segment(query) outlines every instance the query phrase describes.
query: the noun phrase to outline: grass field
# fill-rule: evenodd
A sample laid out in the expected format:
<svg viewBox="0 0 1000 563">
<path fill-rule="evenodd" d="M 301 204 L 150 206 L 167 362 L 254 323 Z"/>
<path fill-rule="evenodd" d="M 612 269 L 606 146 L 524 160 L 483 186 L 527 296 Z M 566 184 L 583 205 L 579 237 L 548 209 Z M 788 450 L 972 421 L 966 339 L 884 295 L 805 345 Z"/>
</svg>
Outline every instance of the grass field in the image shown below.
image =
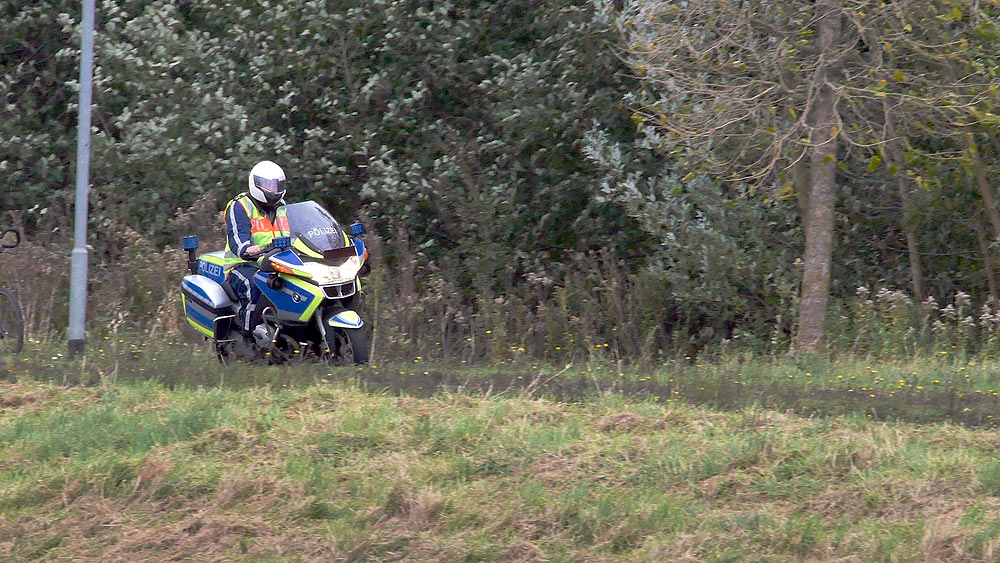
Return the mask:
<svg viewBox="0 0 1000 563">
<path fill-rule="evenodd" d="M 32 342 L 20 358 L 0 358 L 0 378 L 84 385 L 155 381 L 166 386 L 249 388 L 264 386 L 297 389 L 319 383 L 352 382 L 371 392 L 383 391 L 425 397 L 444 390 L 486 395 L 527 392 L 563 402 L 589 401 L 610 394 L 668 404 L 676 401 L 726 410 L 738 410 L 753 407 L 788 411 L 807 417 L 857 414 L 874 420 L 922 423 L 949 422 L 972 428 L 993 428 L 1000 422 L 1000 362 L 994 356 L 966 356 L 952 347 L 900 359 L 843 355 L 833 358 L 734 354 L 702 359 L 688 357 L 629 366 L 603 358 L 547 364 L 515 353 L 490 364 L 473 366 L 454 360 L 434 360 L 418 356 L 359 368 L 330 368 L 306 361 L 279 367 L 241 364 L 220 367 L 211 352 L 187 342 L 164 340 L 151 344 L 125 338 L 109 337 L 93 342 L 84 362 L 66 362 L 64 345 Z"/>
<path fill-rule="evenodd" d="M 990 561 L 1000 556 L 1000 432 L 991 428 L 971 429 L 952 422 L 913 424 L 880 421 L 878 411 L 894 400 L 903 415 L 920 409 L 929 420 L 978 409 L 987 423 L 996 384 L 990 364 L 938 357 L 875 365 L 865 361 L 681 362 L 640 371 L 604 364 L 553 368 L 517 361 L 482 368 L 449 367 L 416 359 L 375 368 L 331 370 L 314 366 L 220 368 L 182 344 L 149 351 L 110 341 L 82 363 L 69 363 L 40 347 L 0 367 L 0 501 L 0 557 L 7 560 L 204 561 L 452 560 L 647 561 Z M 798 407 L 767 409 L 784 392 Z M 824 394 L 836 405 L 823 411 Z"/>
</svg>

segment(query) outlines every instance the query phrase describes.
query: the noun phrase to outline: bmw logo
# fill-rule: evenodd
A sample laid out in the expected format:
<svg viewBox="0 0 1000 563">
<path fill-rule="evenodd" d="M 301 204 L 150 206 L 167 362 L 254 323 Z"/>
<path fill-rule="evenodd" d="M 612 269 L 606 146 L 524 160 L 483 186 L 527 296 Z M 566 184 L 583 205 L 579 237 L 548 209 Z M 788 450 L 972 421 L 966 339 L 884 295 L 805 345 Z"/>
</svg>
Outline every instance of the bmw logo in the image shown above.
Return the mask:
<svg viewBox="0 0 1000 563">
<path fill-rule="evenodd" d="M 303 298 L 300 294 L 296 293 L 292 293 L 292 298 L 295 303 L 297 303 L 301 302 Z"/>
</svg>

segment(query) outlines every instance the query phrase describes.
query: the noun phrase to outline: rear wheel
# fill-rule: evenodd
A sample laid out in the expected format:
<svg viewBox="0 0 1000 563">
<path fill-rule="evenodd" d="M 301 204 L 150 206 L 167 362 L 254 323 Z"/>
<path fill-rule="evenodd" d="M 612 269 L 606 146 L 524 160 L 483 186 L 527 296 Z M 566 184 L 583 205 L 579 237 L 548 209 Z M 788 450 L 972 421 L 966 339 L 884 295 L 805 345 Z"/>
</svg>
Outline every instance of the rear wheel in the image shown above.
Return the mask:
<svg viewBox="0 0 1000 563">
<path fill-rule="evenodd" d="M 16 354 L 21 352 L 23 346 L 24 328 L 22 312 L 15 296 L 7 290 L 0 288 L 0 355 Z"/>
<path fill-rule="evenodd" d="M 369 362 L 369 347 L 368 338 L 363 329 L 332 328 L 327 331 L 326 335 L 331 354 L 330 362 L 339 365 L 361 365 Z"/>
</svg>

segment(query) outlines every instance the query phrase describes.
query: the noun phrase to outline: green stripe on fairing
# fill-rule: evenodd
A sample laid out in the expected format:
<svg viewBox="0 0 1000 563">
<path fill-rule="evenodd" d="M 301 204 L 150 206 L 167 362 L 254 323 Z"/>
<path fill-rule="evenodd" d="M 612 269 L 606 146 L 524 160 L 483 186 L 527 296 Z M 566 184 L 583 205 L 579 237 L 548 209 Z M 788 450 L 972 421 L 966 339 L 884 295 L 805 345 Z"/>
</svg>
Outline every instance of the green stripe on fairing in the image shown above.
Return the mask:
<svg viewBox="0 0 1000 563">
<path fill-rule="evenodd" d="M 189 316 L 186 313 L 186 298 L 182 293 L 182 307 L 185 311 L 185 316 L 188 321 L 195 329 L 209 337 L 214 338 L 214 333 L 210 330 L 206 328 L 199 324 Z"/>
<path fill-rule="evenodd" d="M 299 277 L 294 277 L 287 274 L 280 274 L 280 277 L 285 280 L 287 288 L 290 284 L 292 288 L 307 292 L 312 295 L 312 300 L 307 308 L 299 318 L 299 321 L 306 322 L 312 317 L 316 310 L 325 298 L 323 290 L 317 286 L 307 283 L 301 283 L 305 280 Z"/>
<path fill-rule="evenodd" d="M 300 238 L 297 237 L 293 242 L 292 247 L 309 256 L 315 258 L 322 258 L 322 254 L 315 252 L 307 247 L 304 243 L 302 243 Z"/>
</svg>

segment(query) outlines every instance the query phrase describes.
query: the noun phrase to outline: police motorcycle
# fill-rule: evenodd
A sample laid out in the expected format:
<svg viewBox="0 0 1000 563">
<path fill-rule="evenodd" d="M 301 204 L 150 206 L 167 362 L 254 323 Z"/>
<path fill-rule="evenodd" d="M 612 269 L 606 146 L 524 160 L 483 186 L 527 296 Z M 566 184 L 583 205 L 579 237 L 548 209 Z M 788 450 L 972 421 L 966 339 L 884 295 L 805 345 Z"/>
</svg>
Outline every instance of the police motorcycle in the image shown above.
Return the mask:
<svg viewBox="0 0 1000 563">
<path fill-rule="evenodd" d="M 194 257 L 199 243 L 194 236 L 184 237 L 184 248 L 188 253 L 188 268 L 191 273 L 182 279 L 182 302 L 186 317 L 192 327 L 214 343 L 219 361 L 225 365 L 236 359 L 263 360 L 276 364 L 300 357 L 318 358 L 334 364 L 365 364 L 369 357 L 369 345 L 364 322 L 358 312 L 363 303 L 360 277 L 369 271 L 368 252 L 360 237 L 365 231 L 360 223 L 351 224 L 350 235 L 331 214 L 313 200 L 282 206 L 287 222 L 288 236 L 277 237 L 265 247 L 252 280 L 262 292 L 251 317 L 252 334 L 245 334 L 237 321 L 238 299 L 226 279 L 227 259 L 225 251 L 211 252 Z"/>
</svg>

